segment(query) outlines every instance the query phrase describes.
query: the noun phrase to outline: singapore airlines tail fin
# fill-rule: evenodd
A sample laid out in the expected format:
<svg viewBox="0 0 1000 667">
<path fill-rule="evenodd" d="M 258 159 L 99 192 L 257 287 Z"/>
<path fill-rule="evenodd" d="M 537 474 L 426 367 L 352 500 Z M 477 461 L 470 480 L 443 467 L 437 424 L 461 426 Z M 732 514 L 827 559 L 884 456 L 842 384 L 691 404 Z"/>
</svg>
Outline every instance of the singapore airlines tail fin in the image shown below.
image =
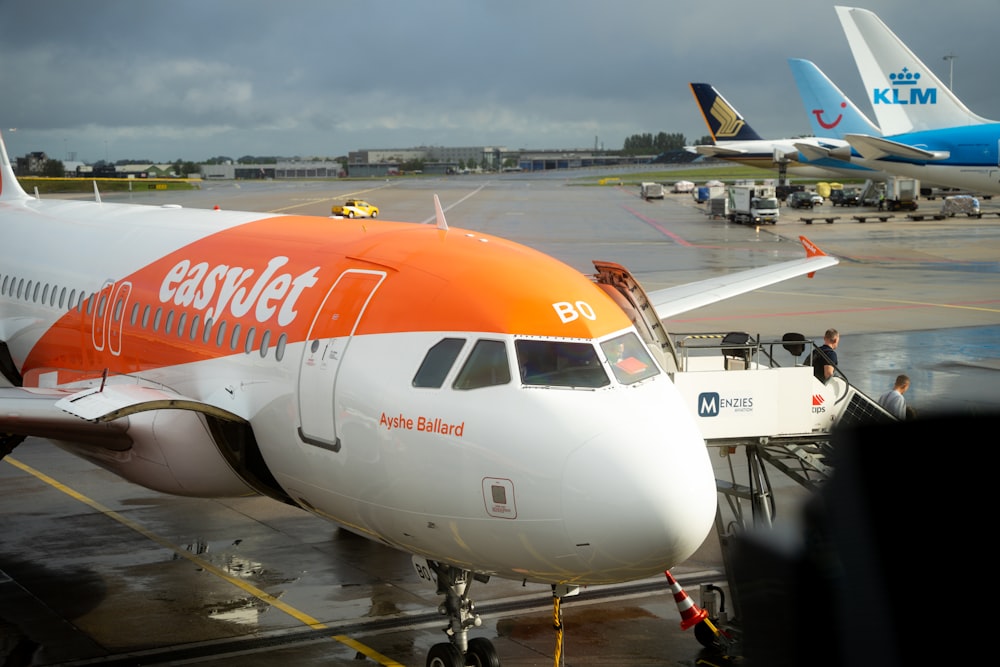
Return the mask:
<svg viewBox="0 0 1000 667">
<path fill-rule="evenodd" d="M 809 117 L 814 135 L 818 137 L 829 137 L 844 139 L 847 134 L 881 136 L 881 131 L 813 62 L 802 59 L 789 59 L 789 64 L 802 100 Z"/>
<path fill-rule="evenodd" d="M 21 187 L 15 176 L 2 135 L 0 133 L 0 201 L 22 200 L 31 198 Z"/>
<path fill-rule="evenodd" d="M 994 122 L 974 114 L 934 74 L 873 12 L 863 9 L 837 6 L 836 10 L 875 112 L 878 125 L 886 136 L 910 132 L 989 123 Z"/>
<path fill-rule="evenodd" d="M 743 117 L 712 85 L 704 83 L 690 83 L 690 87 L 694 95 L 713 140 L 717 142 L 753 140 L 762 140 L 761 136 L 747 123 Z"/>
</svg>

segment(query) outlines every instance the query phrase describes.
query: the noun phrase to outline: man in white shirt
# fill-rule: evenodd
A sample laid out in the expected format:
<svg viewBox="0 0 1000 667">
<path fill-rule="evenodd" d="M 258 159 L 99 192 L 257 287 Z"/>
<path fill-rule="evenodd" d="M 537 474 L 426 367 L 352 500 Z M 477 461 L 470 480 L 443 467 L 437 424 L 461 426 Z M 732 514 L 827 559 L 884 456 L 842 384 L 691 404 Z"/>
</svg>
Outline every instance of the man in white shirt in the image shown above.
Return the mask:
<svg viewBox="0 0 1000 667">
<path fill-rule="evenodd" d="M 879 405 L 899 420 L 905 420 L 907 411 L 905 400 L 903 395 L 908 389 L 910 385 L 910 378 L 904 374 L 900 374 L 896 379 L 893 388 L 889 391 L 881 395 L 878 400 Z"/>
</svg>

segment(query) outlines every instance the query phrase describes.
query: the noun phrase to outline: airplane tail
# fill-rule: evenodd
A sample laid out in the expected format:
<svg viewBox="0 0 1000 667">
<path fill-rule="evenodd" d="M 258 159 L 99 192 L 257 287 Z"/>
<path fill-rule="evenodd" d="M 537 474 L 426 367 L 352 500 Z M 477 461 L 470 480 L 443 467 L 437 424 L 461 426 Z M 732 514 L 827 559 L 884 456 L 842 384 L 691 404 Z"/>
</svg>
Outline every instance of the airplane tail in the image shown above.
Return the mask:
<svg viewBox="0 0 1000 667">
<path fill-rule="evenodd" d="M 690 86 L 714 141 L 728 141 L 761 140 L 761 136 L 754 131 L 734 107 L 728 103 L 714 87 L 705 83 L 690 83 Z"/>
<path fill-rule="evenodd" d="M 848 134 L 881 136 L 881 130 L 811 61 L 800 59 L 789 59 L 789 64 L 805 108 L 809 116 L 814 136 L 842 139 Z"/>
<path fill-rule="evenodd" d="M 839 6 L 835 7 L 865 86 L 870 95 L 878 124 L 886 136 L 910 132 L 987 123 L 993 122 L 972 113 L 933 73 L 873 12 L 863 9 Z"/>
<path fill-rule="evenodd" d="M 17 180 L 10 162 L 2 134 L 0 132 L 0 201 L 21 200 L 31 198 L 23 189 Z"/>
</svg>

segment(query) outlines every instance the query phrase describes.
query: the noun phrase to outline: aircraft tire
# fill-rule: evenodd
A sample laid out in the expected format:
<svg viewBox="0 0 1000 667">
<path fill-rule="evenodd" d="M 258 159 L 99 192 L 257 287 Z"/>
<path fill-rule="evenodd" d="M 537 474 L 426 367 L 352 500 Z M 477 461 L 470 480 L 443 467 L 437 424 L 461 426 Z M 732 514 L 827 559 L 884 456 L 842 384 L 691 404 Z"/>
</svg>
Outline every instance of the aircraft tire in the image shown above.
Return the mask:
<svg viewBox="0 0 1000 667">
<path fill-rule="evenodd" d="M 479 637 L 469 640 L 468 645 L 468 650 L 466 656 L 466 664 L 475 667 L 501 667 L 499 655 L 493 645 L 488 639 Z"/>
<path fill-rule="evenodd" d="M 428 653 L 426 667 L 465 667 L 463 656 L 457 647 L 450 643 L 439 643 L 432 646 Z"/>
</svg>

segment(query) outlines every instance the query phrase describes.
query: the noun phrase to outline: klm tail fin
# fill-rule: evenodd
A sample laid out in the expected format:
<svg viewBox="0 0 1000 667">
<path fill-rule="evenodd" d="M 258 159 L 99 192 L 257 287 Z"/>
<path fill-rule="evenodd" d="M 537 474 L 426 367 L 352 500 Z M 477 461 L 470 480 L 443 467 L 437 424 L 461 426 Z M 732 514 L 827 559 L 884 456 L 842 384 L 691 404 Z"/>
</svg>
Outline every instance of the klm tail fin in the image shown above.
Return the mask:
<svg viewBox="0 0 1000 667">
<path fill-rule="evenodd" d="M 703 83 L 690 83 L 690 87 L 698 104 L 710 133 L 716 142 L 725 141 L 762 140 L 761 136 L 756 133 L 733 106 L 729 104 L 713 86 Z"/>
<path fill-rule="evenodd" d="M 846 134 L 881 136 L 881 130 L 866 117 L 850 99 L 811 61 L 800 59 L 789 59 L 789 64 L 805 108 L 809 116 L 813 132 L 816 137 L 826 137 L 844 139 Z"/>
<path fill-rule="evenodd" d="M 32 199 L 22 188 L 16 178 L 12 166 L 8 157 L 7 151 L 1 132 L 0 135 L 0 201 Z"/>
<path fill-rule="evenodd" d="M 983 118 L 971 112 L 895 34 L 872 12 L 863 8 L 835 7 L 865 86 L 870 96 L 878 124 L 885 136 L 910 132 L 995 122 Z"/>
</svg>

